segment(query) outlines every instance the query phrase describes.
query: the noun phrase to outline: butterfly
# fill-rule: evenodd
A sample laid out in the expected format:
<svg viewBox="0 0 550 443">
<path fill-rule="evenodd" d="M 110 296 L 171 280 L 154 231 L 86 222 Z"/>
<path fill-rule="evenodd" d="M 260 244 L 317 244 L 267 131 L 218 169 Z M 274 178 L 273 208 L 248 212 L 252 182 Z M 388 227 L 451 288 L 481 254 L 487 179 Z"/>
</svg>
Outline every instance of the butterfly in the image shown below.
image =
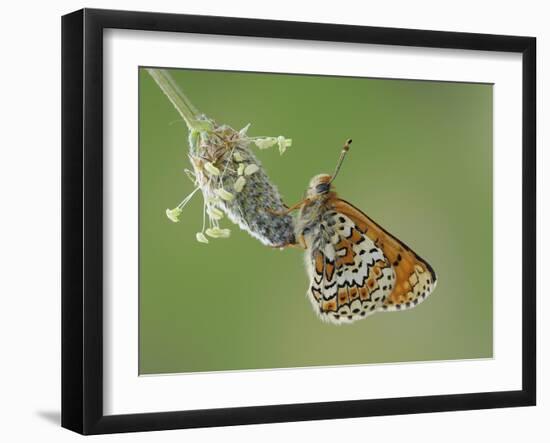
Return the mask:
<svg viewBox="0 0 550 443">
<path fill-rule="evenodd" d="M 285 210 L 284 215 L 299 209 L 295 224 L 295 243 L 288 246 L 298 246 L 305 249 L 305 260 L 310 283 L 307 295 L 315 310 L 322 320 L 337 324 L 351 323 L 377 312 L 406 310 L 415 307 L 426 299 L 436 288 L 437 278 L 433 268 L 404 243 L 391 234 L 367 215 L 350 203 L 342 199 L 334 192 L 332 184 L 350 147 L 351 139 L 344 146 L 333 175 L 321 174 L 312 178 L 303 201 Z"/>
</svg>

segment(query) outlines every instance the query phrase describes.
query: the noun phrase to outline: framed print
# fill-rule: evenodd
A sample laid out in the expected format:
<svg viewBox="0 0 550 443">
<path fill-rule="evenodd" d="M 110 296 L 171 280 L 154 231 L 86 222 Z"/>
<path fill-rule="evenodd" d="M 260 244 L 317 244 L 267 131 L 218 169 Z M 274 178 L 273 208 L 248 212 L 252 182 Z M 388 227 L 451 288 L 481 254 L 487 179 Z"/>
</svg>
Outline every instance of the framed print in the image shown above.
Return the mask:
<svg viewBox="0 0 550 443">
<path fill-rule="evenodd" d="M 83 434 L 92 434 L 535 405 L 535 276 L 536 238 L 535 71 L 535 38 L 250 19 L 84 9 L 62 18 L 62 242 L 62 426 Z"/>
</svg>

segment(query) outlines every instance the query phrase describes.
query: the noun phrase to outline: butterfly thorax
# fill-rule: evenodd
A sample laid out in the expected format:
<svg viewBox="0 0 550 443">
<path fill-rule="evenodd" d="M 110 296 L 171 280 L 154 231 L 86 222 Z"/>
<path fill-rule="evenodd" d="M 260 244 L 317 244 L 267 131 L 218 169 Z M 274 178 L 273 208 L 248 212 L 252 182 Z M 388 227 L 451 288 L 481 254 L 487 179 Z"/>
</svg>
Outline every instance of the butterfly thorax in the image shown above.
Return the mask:
<svg viewBox="0 0 550 443">
<path fill-rule="evenodd" d="M 320 248 L 325 243 L 329 242 L 334 233 L 334 225 L 331 220 L 334 214 L 333 207 L 333 203 L 337 197 L 336 192 L 328 192 L 322 195 L 318 195 L 310 199 L 303 205 L 297 218 L 295 231 L 296 237 L 304 248 L 316 250 Z"/>
</svg>

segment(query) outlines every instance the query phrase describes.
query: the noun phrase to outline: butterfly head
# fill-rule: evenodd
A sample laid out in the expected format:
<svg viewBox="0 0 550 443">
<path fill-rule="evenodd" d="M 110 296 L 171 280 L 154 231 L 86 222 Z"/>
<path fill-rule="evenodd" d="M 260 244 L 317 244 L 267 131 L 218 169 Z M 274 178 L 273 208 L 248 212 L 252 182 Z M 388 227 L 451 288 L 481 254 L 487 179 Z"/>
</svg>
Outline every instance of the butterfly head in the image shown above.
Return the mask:
<svg viewBox="0 0 550 443">
<path fill-rule="evenodd" d="M 346 154 L 349 151 L 352 140 L 350 138 L 345 144 L 343 148 L 334 173 L 332 176 L 327 174 L 320 174 L 313 177 L 310 182 L 307 192 L 307 198 L 312 199 L 320 198 L 327 195 L 331 192 L 332 184 L 337 175 L 339 171 Z"/>
<path fill-rule="evenodd" d="M 331 189 L 331 181 L 332 177 L 327 174 L 320 174 L 313 177 L 310 181 L 309 186 L 307 192 L 307 197 L 311 199 L 320 197 L 329 193 Z"/>
</svg>

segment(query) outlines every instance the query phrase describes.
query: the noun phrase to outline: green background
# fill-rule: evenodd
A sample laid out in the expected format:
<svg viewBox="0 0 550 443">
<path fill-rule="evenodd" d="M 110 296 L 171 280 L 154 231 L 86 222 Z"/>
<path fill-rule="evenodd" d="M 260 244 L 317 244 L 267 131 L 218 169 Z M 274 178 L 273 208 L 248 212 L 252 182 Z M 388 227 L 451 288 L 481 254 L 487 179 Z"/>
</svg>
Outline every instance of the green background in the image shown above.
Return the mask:
<svg viewBox="0 0 550 443">
<path fill-rule="evenodd" d="M 175 207 L 193 188 L 183 170 L 190 167 L 187 157 L 187 128 L 173 107 L 145 70 L 140 69 L 140 323 L 140 374 L 145 374 L 477 358 L 492 357 L 492 85 L 419 81 L 180 70 L 170 72 L 196 107 L 217 121 L 239 129 L 251 122 L 249 135 L 284 136 L 294 139 L 292 147 L 281 157 L 275 148 L 256 153 L 289 205 L 300 200 L 312 175 L 332 172 L 344 140 L 353 138 L 353 146 L 335 184 L 341 196 L 360 208 L 429 262 L 438 273 L 438 286 L 428 301 L 409 311 L 377 314 L 352 324 L 339 326 L 320 322 L 305 294 L 308 284 L 302 251 L 268 249 L 225 219 L 222 227 L 232 227 L 232 237 L 201 244 L 194 239 L 202 224 L 202 198 L 198 194 L 184 210 L 179 224 L 168 221 L 164 209 Z"/>
</svg>

